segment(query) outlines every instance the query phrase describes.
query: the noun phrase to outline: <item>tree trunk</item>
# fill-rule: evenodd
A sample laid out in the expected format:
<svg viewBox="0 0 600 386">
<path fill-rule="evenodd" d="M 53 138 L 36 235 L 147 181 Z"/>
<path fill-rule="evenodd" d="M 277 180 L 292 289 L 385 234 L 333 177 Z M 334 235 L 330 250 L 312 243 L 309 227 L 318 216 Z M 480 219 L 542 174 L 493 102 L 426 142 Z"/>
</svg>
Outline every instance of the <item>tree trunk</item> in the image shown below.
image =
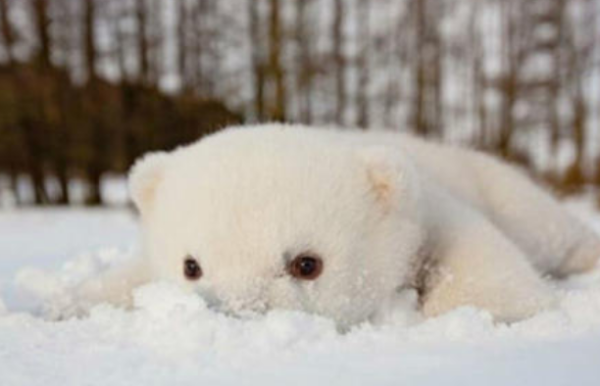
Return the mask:
<svg viewBox="0 0 600 386">
<path fill-rule="evenodd" d="M 345 11 L 344 8 L 344 4 L 342 0 L 334 0 L 334 18 L 332 26 L 333 50 L 333 57 L 335 77 L 335 87 L 336 103 L 334 121 L 340 125 L 344 123 L 344 114 L 346 107 L 346 95 L 345 72 L 346 68 L 345 63 L 345 58 L 343 50 L 344 46 L 344 36 L 343 31 Z"/>
<path fill-rule="evenodd" d="M 6 48 L 5 50 L 7 55 L 9 65 L 12 65 L 14 60 L 14 55 L 13 50 L 14 48 L 15 38 L 12 26 L 9 17 L 9 8 L 7 0 L 0 0 L 0 35 Z"/>
<path fill-rule="evenodd" d="M 299 118 L 302 123 L 309 124 L 312 122 L 312 99 L 314 70 L 311 56 L 311 52 L 309 31 L 307 27 L 307 8 L 312 5 L 312 0 L 296 0 L 296 20 L 295 31 L 299 54 L 299 67 L 297 77 L 297 88 L 299 108 Z"/>
<path fill-rule="evenodd" d="M 138 64 L 138 78 L 140 83 L 144 84 L 148 83 L 150 76 L 149 53 L 149 44 L 147 34 L 148 15 L 145 0 L 136 0 L 135 7 L 135 14 L 137 26 L 137 46 L 138 54 L 137 52 Z"/>
<path fill-rule="evenodd" d="M 49 0 L 34 0 L 33 5 L 35 22 L 34 22 L 35 33 L 37 38 L 39 47 L 38 56 L 38 65 L 43 68 L 49 68 L 51 65 L 51 52 L 50 29 L 50 21 L 48 11 Z"/>
<path fill-rule="evenodd" d="M 11 162 L 9 172 L 10 184 L 10 188 L 13 193 L 16 205 L 21 205 L 22 201 L 20 194 L 19 183 L 19 173 L 18 169 L 15 164 L 15 162 Z"/>
<path fill-rule="evenodd" d="M 265 75 L 262 52 L 260 26 L 260 16 L 258 6 L 260 1 L 256 0 L 250 0 L 248 3 L 249 23 L 249 27 L 251 39 L 251 56 L 254 97 L 253 95 L 254 105 L 254 111 L 257 121 L 263 121 L 265 118 L 265 98 L 264 94 L 265 82 Z"/>
<path fill-rule="evenodd" d="M 280 4 L 279 0 L 270 0 L 269 27 L 269 73 L 272 86 L 271 104 L 269 118 L 275 121 L 284 121 L 286 117 L 286 113 L 285 109 L 286 103 L 286 96 L 284 78 L 284 71 L 281 62 L 282 39 L 280 13 Z"/>
<path fill-rule="evenodd" d="M 474 119 L 477 136 L 474 140 L 476 147 L 480 149 L 487 149 L 489 144 L 487 108 L 485 99 L 487 83 L 484 69 L 485 57 L 484 50 L 482 46 L 482 42 L 481 31 L 476 24 L 477 18 L 481 16 L 480 7 L 476 4 L 470 16 L 469 25 L 469 33 L 470 37 L 468 41 L 472 48 L 470 57 L 472 69 L 471 75 L 471 79 L 473 111 L 475 115 Z"/>
<path fill-rule="evenodd" d="M 503 5 L 502 14 L 503 31 L 502 42 L 502 55 L 504 59 L 503 69 L 503 73 L 500 79 L 499 89 L 501 96 L 500 119 L 499 135 L 496 148 L 500 155 L 506 159 L 512 159 L 512 138 L 515 131 L 514 108 L 517 102 L 517 96 L 519 84 L 518 73 L 520 65 L 520 49 L 517 44 L 517 28 L 513 10 L 514 5 L 513 1 L 509 1 Z"/>
<path fill-rule="evenodd" d="M 413 101 L 412 124 L 417 133 L 423 136 L 429 135 L 429 128 L 426 117 L 426 109 L 425 105 L 426 101 L 426 67 L 427 65 L 425 56 L 426 10 L 425 0 L 414 0 L 415 24 L 415 37 L 416 55 L 414 59 L 413 79 L 414 83 L 413 88 Z"/>
<path fill-rule="evenodd" d="M 49 203 L 49 199 L 45 188 L 43 172 L 40 169 L 38 164 L 37 166 L 35 161 L 30 166 L 30 172 L 29 174 L 31 179 L 32 185 L 34 192 L 34 201 L 36 205 L 45 205 Z"/>
<path fill-rule="evenodd" d="M 95 46 L 95 28 L 94 24 L 95 20 L 95 13 L 96 7 L 95 0 L 85 0 L 84 7 L 84 21 L 83 25 L 84 31 L 84 63 L 86 74 L 88 78 L 88 82 L 93 82 L 96 78 L 96 58 L 97 56 Z"/>
<path fill-rule="evenodd" d="M 66 162 L 58 162 L 56 166 L 56 173 L 60 188 L 60 192 L 59 196 L 56 201 L 57 204 L 64 205 L 68 205 L 70 202 L 69 179 L 68 168 Z"/>
<path fill-rule="evenodd" d="M 97 206 L 102 204 L 103 200 L 101 192 L 101 183 L 102 171 L 97 166 L 91 166 L 88 171 L 88 178 L 89 190 L 87 199 L 86 204 L 90 206 Z"/>
<path fill-rule="evenodd" d="M 368 128 L 369 122 L 369 102 L 368 89 L 370 80 L 369 77 L 369 50 L 370 44 L 369 40 L 370 36 L 369 16 L 370 0 L 359 0 L 358 4 L 357 21 L 359 28 L 359 44 L 360 44 L 357 62 L 358 79 L 357 80 L 357 126 L 364 129 Z"/>
<path fill-rule="evenodd" d="M 34 196 L 35 204 L 40 205 L 44 205 L 49 203 L 49 198 L 46 190 L 45 181 L 45 177 L 43 167 L 46 156 L 40 142 L 42 138 L 36 126 L 36 123 L 27 120 L 23 120 L 20 125 L 23 132 L 23 136 L 25 147 L 27 150 L 27 159 L 26 163 L 28 171 L 28 174 L 31 180 Z"/>
<path fill-rule="evenodd" d="M 186 91 L 189 87 L 187 74 L 188 50 L 187 39 L 186 35 L 188 23 L 186 4 L 185 0 L 177 0 L 176 8 L 177 12 L 176 44 L 177 48 L 177 67 L 182 89 Z"/>
</svg>

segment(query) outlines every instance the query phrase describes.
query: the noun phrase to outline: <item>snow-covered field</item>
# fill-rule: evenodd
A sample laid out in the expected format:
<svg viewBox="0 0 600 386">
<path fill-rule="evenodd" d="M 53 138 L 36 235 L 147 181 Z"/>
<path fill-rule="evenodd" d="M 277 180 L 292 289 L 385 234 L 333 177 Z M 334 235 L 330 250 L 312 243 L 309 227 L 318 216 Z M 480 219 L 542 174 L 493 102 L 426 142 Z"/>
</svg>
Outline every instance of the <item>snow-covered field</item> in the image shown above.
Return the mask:
<svg viewBox="0 0 600 386">
<path fill-rule="evenodd" d="M 419 315 L 410 311 L 413 298 L 407 293 L 405 307 L 378 325 L 362 325 L 342 335 L 329 320 L 299 313 L 276 311 L 260 316 L 238 319 L 213 312 L 198 297 L 185 294 L 165 283 L 155 283 L 139 289 L 136 294 L 134 311 L 126 311 L 106 305 L 98 306 L 88 318 L 50 321 L 39 307 L 47 297 L 59 302 L 67 294 L 66 288 L 133 253 L 137 231 L 135 216 L 126 209 L 85 210 L 81 209 L 0 211 L 0 386 L 54 385 L 293 385 L 298 384 L 389 385 L 600 385 L 600 270 L 556 284 L 562 299 L 558 308 L 522 322 L 509 325 L 493 323 L 485 312 L 469 308 L 459 309 L 436 319 L 420 320 Z M 600 229 L 600 218 L 589 205 L 581 201 L 569 206 Z"/>
</svg>

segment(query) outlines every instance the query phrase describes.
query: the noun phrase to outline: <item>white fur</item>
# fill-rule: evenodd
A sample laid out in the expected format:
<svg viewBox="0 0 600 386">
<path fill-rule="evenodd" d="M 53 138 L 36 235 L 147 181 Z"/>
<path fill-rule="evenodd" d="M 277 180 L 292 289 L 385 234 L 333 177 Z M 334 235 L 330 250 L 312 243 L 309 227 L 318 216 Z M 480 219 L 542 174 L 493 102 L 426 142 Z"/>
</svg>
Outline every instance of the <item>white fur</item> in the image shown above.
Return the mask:
<svg viewBox="0 0 600 386">
<path fill-rule="evenodd" d="M 173 152 L 148 155 L 135 165 L 130 176 L 131 194 L 141 213 L 144 236 L 144 258 L 138 262 L 144 280 L 163 279 L 179 282 L 225 311 L 262 310 L 273 308 L 298 309 L 330 316 L 343 326 L 371 319 L 406 286 L 418 286 L 425 315 L 436 315 L 463 304 L 486 308 L 499 320 L 518 320 L 553 304 L 553 295 L 542 275 L 561 276 L 590 269 L 600 253 L 600 243 L 596 236 L 555 201 L 516 170 L 485 155 L 468 150 L 425 142 L 407 135 L 314 129 L 284 125 L 231 128 Z M 305 251 L 317 252 L 324 260 L 323 274 L 314 281 L 299 281 L 286 274 L 286 261 Z M 140 284 L 141 278 L 124 281 L 122 275 L 112 275 L 119 278 L 120 286 L 112 286 L 109 278 L 90 298 L 116 299 L 113 288 L 122 293 L 124 283 Z M 198 259 L 205 275 L 198 281 L 185 280 L 182 261 L 189 255 Z M 126 275 L 136 275 L 136 270 L 129 267 Z M 97 294 L 102 287 L 107 294 Z"/>
</svg>

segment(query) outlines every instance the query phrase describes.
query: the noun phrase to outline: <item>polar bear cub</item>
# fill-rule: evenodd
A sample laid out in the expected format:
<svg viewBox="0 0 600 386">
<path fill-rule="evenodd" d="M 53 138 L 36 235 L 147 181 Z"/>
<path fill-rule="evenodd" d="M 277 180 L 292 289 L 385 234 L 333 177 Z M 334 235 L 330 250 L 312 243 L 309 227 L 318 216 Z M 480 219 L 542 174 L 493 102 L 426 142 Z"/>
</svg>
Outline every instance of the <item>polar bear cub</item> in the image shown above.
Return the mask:
<svg viewBox="0 0 600 386">
<path fill-rule="evenodd" d="M 144 257 L 83 287 L 82 291 L 89 301 L 127 302 L 132 288 L 146 281 L 158 279 L 174 281 L 204 297 L 213 306 L 228 312 L 261 311 L 273 308 L 294 309 L 328 316 L 345 326 L 372 319 L 396 298 L 400 289 L 411 287 L 417 288 L 423 313 L 431 317 L 465 304 L 488 309 L 497 320 L 512 321 L 525 318 L 553 304 L 553 293 L 543 276 L 562 276 L 592 269 L 600 253 L 600 241 L 594 233 L 567 212 L 554 199 L 513 168 L 490 157 L 474 151 L 424 141 L 405 134 L 330 130 L 278 124 L 249 127 L 233 127 L 168 153 L 150 153 L 137 162 L 130 173 L 130 193 L 141 214 Z"/>
</svg>

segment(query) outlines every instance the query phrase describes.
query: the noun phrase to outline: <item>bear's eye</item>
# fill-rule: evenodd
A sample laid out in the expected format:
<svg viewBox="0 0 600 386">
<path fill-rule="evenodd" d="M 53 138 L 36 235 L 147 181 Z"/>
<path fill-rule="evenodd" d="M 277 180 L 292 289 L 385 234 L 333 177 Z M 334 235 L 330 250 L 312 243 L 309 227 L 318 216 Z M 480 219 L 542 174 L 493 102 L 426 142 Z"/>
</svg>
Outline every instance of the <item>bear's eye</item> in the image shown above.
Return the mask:
<svg viewBox="0 0 600 386">
<path fill-rule="evenodd" d="M 195 259 L 191 257 L 187 257 L 184 261 L 184 274 L 187 279 L 192 280 L 198 280 L 202 275 L 202 270 L 196 259 Z"/>
<path fill-rule="evenodd" d="M 290 262 L 288 266 L 288 270 L 289 274 L 295 278 L 303 280 L 313 280 L 317 278 L 321 273 L 323 269 L 323 263 L 321 258 L 313 254 L 304 253 L 296 257 Z"/>
</svg>

